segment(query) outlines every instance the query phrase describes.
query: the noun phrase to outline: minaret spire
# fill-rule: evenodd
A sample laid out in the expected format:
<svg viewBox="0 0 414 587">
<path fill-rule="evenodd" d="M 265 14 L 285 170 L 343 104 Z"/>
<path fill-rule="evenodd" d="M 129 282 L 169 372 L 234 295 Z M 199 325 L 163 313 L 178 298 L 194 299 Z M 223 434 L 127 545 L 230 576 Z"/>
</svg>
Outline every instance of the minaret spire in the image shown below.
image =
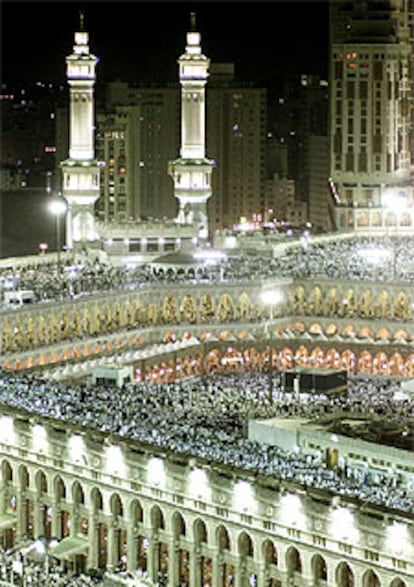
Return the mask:
<svg viewBox="0 0 414 587">
<path fill-rule="evenodd" d="M 88 32 L 84 31 L 84 17 L 81 11 L 80 16 L 80 29 L 74 35 L 73 53 L 66 58 L 67 74 L 70 95 L 69 122 L 69 157 L 61 163 L 63 175 L 63 195 L 68 203 L 66 238 L 68 247 L 73 248 L 77 247 L 82 248 L 94 246 L 99 242 L 99 236 L 95 228 L 94 211 L 94 205 L 99 196 L 99 169 L 95 156 L 95 138 L 94 134 L 95 120 L 94 88 L 96 77 L 95 68 L 99 58 L 90 53 Z"/>
<path fill-rule="evenodd" d="M 169 172 L 174 182 L 174 194 L 179 202 L 179 211 L 176 223 L 194 225 L 199 238 L 205 240 L 208 235 L 207 199 L 212 195 L 211 182 L 211 175 L 215 162 L 206 158 L 205 151 L 205 87 L 209 73 L 210 60 L 202 54 L 200 33 L 195 30 L 195 13 L 191 12 L 191 30 L 187 33 L 185 52 L 178 60 L 181 89 L 181 146 L 179 158 L 169 163 Z"/>
<path fill-rule="evenodd" d="M 80 21 L 80 32 L 84 32 L 85 31 L 84 24 L 84 15 L 83 11 L 80 11 L 79 15 Z"/>
</svg>

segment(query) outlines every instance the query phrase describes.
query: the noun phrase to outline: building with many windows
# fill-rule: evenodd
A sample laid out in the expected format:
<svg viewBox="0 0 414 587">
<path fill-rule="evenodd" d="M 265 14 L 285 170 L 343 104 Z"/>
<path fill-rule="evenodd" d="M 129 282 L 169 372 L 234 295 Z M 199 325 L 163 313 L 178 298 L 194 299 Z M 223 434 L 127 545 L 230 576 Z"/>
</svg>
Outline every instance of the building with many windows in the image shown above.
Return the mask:
<svg viewBox="0 0 414 587">
<path fill-rule="evenodd" d="M 331 163 L 330 178 L 332 198 L 334 204 L 337 228 L 349 230 L 370 227 L 381 229 L 412 230 L 414 219 L 413 212 L 412 171 L 413 28 L 414 8 L 412 2 L 387 0 L 383 2 L 338 1 L 330 3 L 330 145 Z"/>
</svg>

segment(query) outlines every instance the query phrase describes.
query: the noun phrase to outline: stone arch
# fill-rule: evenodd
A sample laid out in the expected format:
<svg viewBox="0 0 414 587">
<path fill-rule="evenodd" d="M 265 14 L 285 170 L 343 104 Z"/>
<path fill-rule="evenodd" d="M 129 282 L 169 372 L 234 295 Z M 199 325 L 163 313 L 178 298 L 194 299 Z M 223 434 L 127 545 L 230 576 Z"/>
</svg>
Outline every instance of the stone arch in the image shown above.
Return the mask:
<svg viewBox="0 0 414 587">
<path fill-rule="evenodd" d="M 338 328 L 337 324 L 331 322 L 331 323 L 328 324 L 325 329 L 325 333 L 328 337 L 333 336 L 338 333 Z"/>
<path fill-rule="evenodd" d="M 316 316 L 320 316 L 323 312 L 323 307 L 322 292 L 320 287 L 316 285 L 313 289 L 310 294 L 308 302 L 308 314 Z"/>
<path fill-rule="evenodd" d="M 125 561 L 127 545 L 127 538 L 123 520 L 124 508 L 122 500 L 118 493 L 113 493 L 110 497 L 109 505 L 112 518 L 113 545 L 113 549 L 112 553 L 108 551 L 108 557 L 114 556 L 113 561 L 117 566 L 124 561 Z"/>
<path fill-rule="evenodd" d="M 135 547 L 132 556 L 132 561 L 135 561 L 136 568 L 147 571 L 147 539 L 145 535 L 144 522 L 144 510 L 140 500 L 134 497 L 131 501 L 128 508 L 129 514 L 129 518 L 133 524 L 133 541 Z"/>
<path fill-rule="evenodd" d="M 327 566 L 325 558 L 319 554 L 315 554 L 311 560 L 311 566 L 313 579 L 316 585 L 321 581 L 327 582 Z"/>
<path fill-rule="evenodd" d="M 381 582 L 377 574 L 371 569 L 369 569 L 364 573 L 362 581 L 362 587 L 381 587 Z"/>
<path fill-rule="evenodd" d="M 357 335 L 360 339 L 368 338 L 372 338 L 372 329 L 368 326 L 364 326 L 360 328 Z"/>
<path fill-rule="evenodd" d="M 216 540 L 219 551 L 231 551 L 231 543 L 230 536 L 228 531 L 224 525 L 219 525 L 216 531 Z"/>
<path fill-rule="evenodd" d="M 180 512 L 176 511 L 175 511 L 172 516 L 172 530 L 175 537 L 176 538 L 181 538 L 181 537 L 185 538 L 186 534 L 186 524 L 183 516 Z"/>
<path fill-rule="evenodd" d="M 249 296 L 246 292 L 242 292 L 239 296 L 237 303 L 236 314 L 237 318 L 241 320 L 246 320 L 250 318 L 250 313 L 251 305 Z"/>
<path fill-rule="evenodd" d="M 264 561 L 266 567 L 271 565 L 278 566 L 278 551 L 273 541 L 267 538 L 263 543 L 262 548 L 262 557 Z"/>
<path fill-rule="evenodd" d="M 381 351 L 374 355 L 373 360 L 373 371 L 372 369 L 373 374 L 384 375 L 390 375 L 390 370 L 389 366 L 388 357 L 386 353 Z"/>
<path fill-rule="evenodd" d="M 294 354 L 291 348 L 287 347 L 284 347 L 280 352 L 280 366 L 282 370 L 290 369 L 294 367 Z"/>
<path fill-rule="evenodd" d="M 104 506 L 103 497 L 100 489 L 96 487 L 94 487 L 91 491 L 91 505 L 93 514 L 95 515 L 99 512 L 103 512 Z"/>
<path fill-rule="evenodd" d="M 287 572 L 289 577 L 293 577 L 295 573 L 302 574 L 302 561 L 300 553 L 298 549 L 293 546 L 289 546 L 286 552 L 285 559 Z"/>
<path fill-rule="evenodd" d="M 36 474 L 35 475 L 35 483 L 36 489 L 39 495 L 47 494 L 48 492 L 48 483 L 46 475 L 43 470 L 38 470 Z"/>
<path fill-rule="evenodd" d="M 165 518 L 164 514 L 162 510 L 158 505 L 155 505 L 151 508 L 150 513 L 151 525 L 153 529 L 158 530 L 160 529 L 165 530 Z"/>
<path fill-rule="evenodd" d="M 201 297 L 199 304 L 199 311 L 200 317 L 202 322 L 208 322 L 214 317 L 215 311 L 215 304 L 214 300 L 210 294 L 206 294 Z"/>
<path fill-rule="evenodd" d="M 325 360 L 325 364 L 326 368 L 333 369 L 338 369 L 342 367 L 341 355 L 340 354 L 335 348 L 330 348 L 326 351 Z"/>
<path fill-rule="evenodd" d="M 86 504 L 85 503 L 85 497 L 83 489 L 80 483 L 77 480 L 73 482 L 72 489 L 72 497 L 73 503 L 77 506 Z"/>
<path fill-rule="evenodd" d="M 343 368 L 347 370 L 349 372 L 356 372 L 357 362 L 355 353 L 350 349 L 347 349 L 342 353 L 341 358 Z"/>
<path fill-rule="evenodd" d="M 343 296 L 341 301 L 341 305 L 339 309 L 339 316 L 346 316 L 351 317 L 355 316 L 357 308 L 356 296 L 353 288 L 348 288 Z"/>
<path fill-rule="evenodd" d="M 312 323 L 310 327 L 309 328 L 309 333 L 315 335 L 321 334 L 323 331 L 323 329 L 320 323 L 316 322 L 317 323 Z"/>
<path fill-rule="evenodd" d="M 299 321 L 289 326 L 285 329 L 299 335 L 304 334 L 306 331 L 306 327 L 304 322 Z"/>
<path fill-rule="evenodd" d="M 2 506 L 2 510 L 5 511 L 8 509 L 15 510 L 17 505 L 17 499 L 15 493 L 14 495 L 15 489 L 13 486 L 13 478 L 14 472 L 12 467 L 7 459 L 3 459 L 1 466 L 1 477 L 4 491 L 2 503 L 0 502 Z M 7 542 L 7 538 L 8 537 L 4 536 L 5 541 L 3 545 L 4 547 Z"/>
<path fill-rule="evenodd" d="M 58 475 L 54 478 L 53 483 L 53 491 L 55 496 L 58 501 L 65 500 L 66 498 L 66 487 L 65 483 L 60 475 Z"/>
<path fill-rule="evenodd" d="M 406 583 L 401 579 L 397 577 L 392 580 L 389 587 L 406 587 Z"/>
<path fill-rule="evenodd" d="M 403 320 L 407 320 L 409 317 L 409 304 L 407 295 L 403 292 L 399 292 L 394 301 L 393 310 L 394 318 Z"/>
<path fill-rule="evenodd" d="M 13 469 L 8 460 L 7 459 L 3 459 L 1 464 L 1 468 L 2 478 L 3 483 L 12 483 L 13 481 Z"/>
<path fill-rule="evenodd" d="M 71 329 L 71 333 L 73 337 L 81 337 L 83 333 L 82 328 L 82 324 L 80 315 L 79 310 L 75 309 L 73 312 L 72 316 Z"/>
<path fill-rule="evenodd" d="M 373 298 L 371 290 L 366 290 L 362 292 L 360 297 L 358 309 L 358 314 L 363 318 L 368 318 L 372 317 L 373 313 Z"/>
<path fill-rule="evenodd" d="M 389 371 L 390 375 L 397 376 L 403 376 L 404 374 L 404 361 L 400 353 L 396 352 L 389 357 Z"/>
<path fill-rule="evenodd" d="M 373 373 L 372 372 L 372 368 L 373 360 L 372 356 L 370 352 L 366 350 L 365 350 L 361 352 L 361 353 L 358 360 L 358 372 L 369 374 Z"/>
<path fill-rule="evenodd" d="M 197 319 L 197 307 L 195 301 L 194 296 L 189 294 L 184 296 L 181 303 L 180 308 L 180 317 L 184 322 L 195 323 Z"/>
<path fill-rule="evenodd" d="M 19 487 L 24 491 L 30 488 L 30 475 L 27 466 L 26 466 L 22 464 L 19 466 L 18 473 L 18 481 Z"/>
<path fill-rule="evenodd" d="M 233 301 L 230 295 L 226 293 L 223 293 L 220 298 L 219 303 L 216 310 L 216 317 L 219 322 L 223 322 L 231 320 L 234 318 L 234 312 Z"/>
<path fill-rule="evenodd" d="M 164 299 L 162 306 L 161 314 L 163 322 L 169 324 L 178 322 L 178 306 L 176 298 L 173 294 L 168 294 Z"/>
<path fill-rule="evenodd" d="M 356 330 L 354 325 L 352 324 L 348 324 L 343 328 L 342 332 L 342 336 L 344 337 L 353 338 L 356 336 Z"/>
<path fill-rule="evenodd" d="M 249 369 L 253 371 L 257 371 L 261 369 L 262 361 L 262 357 L 260 353 L 254 346 L 250 346 L 249 348 L 245 349 L 243 353 L 244 357 L 244 366 Z"/>
<path fill-rule="evenodd" d="M 355 582 L 354 573 L 351 568 L 349 564 L 345 562 L 338 563 L 335 574 L 336 576 L 336 582 L 338 587 L 355 587 Z"/>
<path fill-rule="evenodd" d="M 305 289 L 303 286 L 299 286 L 295 289 L 293 299 L 293 309 L 295 313 L 301 314 L 305 313 L 306 309 L 305 293 Z"/>
<path fill-rule="evenodd" d="M 406 330 L 400 328 L 394 333 L 393 338 L 396 341 L 408 341 L 409 336 Z"/>
<path fill-rule="evenodd" d="M 382 340 L 387 341 L 390 339 L 391 335 L 389 330 L 385 327 L 381 327 L 376 333 L 375 338 L 378 340 Z"/>
<path fill-rule="evenodd" d="M 300 367 L 308 367 L 309 352 L 307 348 L 303 345 L 300 345 L 297 350 L 295 354 L 295 358 L 296 364 Z"/>
<path fill-rule="evenodd" d="M 21 464 L 18 469 L 18 485 L 22 492 L 26 497 L 22 499 L 21 508 L 22 506 L 22 521 L 23 519 L 22 527 L 23 533 L 27 535 L 30 539 L 34 539 L 34 526 L 35 522 L 34 517 L 34 502 L 27 490 L 30 490 L 30 476 L 28 468 L 25 465 Z"/>
<path fill-rule="evenodd" d="M 242 531 L 238 538 L 238 549 L 239 555 L 245 558 L 248 557 L 254 557 L 254 546 L 253 541 L 250 535 L 246 531 Z"/>
<path fill-rule="evenodd" d="M 378 295 L 376 304 L 374 306 L 374 313 L 376 318 L 382 318 L 389 319 L 391 315 L 391 308 L 390 295 L 386 290 L 382 290 Z"/>
<path fill-rule="evenodd" d="M 193 526 L 194 538 L 195 544 L 198 546 L 202 543 L 208 544 L 208 536 L 207 527 L 205 523 L 201 518 L 197 518 L 194 522 Z"/>
<path fill-rule="evenodd" d="M 340 301 L 339 294 L 337 287 L 331 287 L 328 291 L 326 298 L 325 307 L 325 313 L 329 316 L 333 316 L 337 315 L 338 310 Z"/>
<path fill-rule="evenodd" d="M 131 501 L 129 509 L 130 513 L 130 518 L 136 523 L 143 523 L 143 509 L 140 501 L 136 498 L 135 498 Z"/>
<path fill-rule="evenodd" d="M 112 515 L 116 518 L 121 517 L 122 519 L 123 515 L 124 507 L 123 508 L 123 503 L 118 493 L 113 493 L 110 498 L 110 511 Z"/>
<path fill-rule="evenodd" d="M 414 377 L 414 354 L 410 354 L 406 359 L 405 364 L 405 375 L 410 377 Z"/>
<path fill-rule="evenodd" d="M 244 530 L 239 535 L 237 541 L 237 548 L 239 559 L 241 562 L 241 574 L 244 575 L 244 580 L 248 580 L 250 584 L 257 584 L 257 571 L 255 563 L 255 549 L 253 540 L 249 533 Z M 244 584 L 243 578 L 242 580 Z"/>
<path fill-rule="evenodd" d="M 310 362 L 312 366 L 316 368 L 320 368 L 324 366 L 325 362 L 325 355 L 323 351 L 320 347 L 315 347 L 310 354 L 309 357 Z"/>
<path fill-rule="evenodd" d="M 155 303 L 149 303 L 146 310 L 146 319 L 149 324 L 157 324 L 159 319 L 159 309 L 157 304 Z"/>
</svg>

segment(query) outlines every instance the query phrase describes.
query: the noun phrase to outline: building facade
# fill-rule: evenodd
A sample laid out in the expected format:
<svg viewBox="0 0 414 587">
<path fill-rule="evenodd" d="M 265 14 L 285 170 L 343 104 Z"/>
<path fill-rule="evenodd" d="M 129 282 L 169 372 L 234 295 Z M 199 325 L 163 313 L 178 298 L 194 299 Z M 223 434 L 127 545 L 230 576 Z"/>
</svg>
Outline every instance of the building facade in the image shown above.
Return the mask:
<svg viewBox="0 0 414 587">
<path fill-rule="evenodd" d="M 64 425 L 60 422 L 2 409 L 0 433 L 1 493 L 0 533 L 4 547 L 10 547 L 16 540 L 57 537 L 59 543 L 49 554 L 63 560 L 78 572 L 92 568 L 112 570 L 121 565 L 146 571 L 154 582 L 165 579 L 169 586 L 237 586 L 280 587 L 314 585 L 329 587 L 411 587 L 414 575 L 414 530 L 412 520 L 331 495 L 327 492 L 299 488 L 285 482 L 252 474 L 168 451 L 159 451 L 125 439 Z"/>
<path fill-rule="evenodd" d="M 414 217 L 411 181 L 412 156 L 413 80 L 413 28 L 414 8 L 412 2 L 390 0 L 383 2 L 330 2 L 330 177 L 332 200 L 335 209 L 336 227 L 340 229 L 376 228 L 380 230 L 412 230 Z"/>
</svg>

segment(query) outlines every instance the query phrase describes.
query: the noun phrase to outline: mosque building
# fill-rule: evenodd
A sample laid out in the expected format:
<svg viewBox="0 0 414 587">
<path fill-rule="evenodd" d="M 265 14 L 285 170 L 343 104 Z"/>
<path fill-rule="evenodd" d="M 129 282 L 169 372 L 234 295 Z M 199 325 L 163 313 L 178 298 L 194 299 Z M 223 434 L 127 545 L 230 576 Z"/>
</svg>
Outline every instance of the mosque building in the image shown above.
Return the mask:
<svg viewBox="0 0 414 587">
<path fill-rule="evenodd" d="M 268 372 L 272 404 L 274 374 L 310 368 L 343 371 L 356 375 L 412 379 L 414 375 L 414 301 L 411 275 L 404 272 L 403 246 L 369 282 L 346 275 L 339 278 L 312 271 L 324 251 L 341 243 L 348 254 L 353 240 L 333 235 L 319 238 L 314 257 L 299 240 L 284 245 L 282 253 L 292 260 L 288 277 L 260 252 L 254 257 L 240 255 L 229 277 L 210 272 L 204 263 L 177 273 L 148 276 L 119 287 L 117 268 L 109 263 L 97 267 L 99 288 L 88 290 L 89 276 L 79 281 L 80 292 L 59 264 L 47 288 L 57 287 L 55 298 L 0 311 L 0 541 L 4 550 L 24 544 L 21 566 L 13 570 L 25 584 L 24 570 L 32 543 L 40 538 L 45 546 L 46 572 L 52 559 L 76 574 L 98 570 L 114 576 L 108 585 L 118 585 L 116 575 L 120 568 L 135 574 L 135 585 L 182 587 L 414 587 L 414 465 L 408 429 L 397 427 L 398 443 L 382 444 L 350 435 L 348 429 L 376 424 L 374 420 L 355 422 L 349 414 L 343 420 L 317 425 L 291 418 L 281 421 L 244 421 L 246 437 L 259 442 L 252 454 L 239 458 L 236 448 L 222 440 L 218 458 L 207 437 L 195 453 L 184 443 L 203 434 L 203 423 L 187 430 L 185 417 L 175 423 L 185 431 L 183 443 L 162 436 L 163 422 L 153 432 L 151 439 L 141 436 L 145 423 L 132 413 L 131 425 L 114 432 L 109 424 L 133 410 L 133 399 L 125 396 L 125 380 L 190 387 L 188 402 L 192 408 L 192 382 L 219 374 Z M 208 208 L 215 162 L 207 157 L 205 145 L 205 87 L 210 69 L 193 16 L 184 54 L 178 59 L 181 88 L 181 151 L 169 164 L 178 206 L 178 216 L 169 223 L 126 223 L 115 235 L 93 215 L 99 192 L 100 169 L 94 146 L 94 87 L 97 58 L 89 52 L 89 40 L 82 21 L 71 54 L 66 60 L 70 95 L 69 157 L 62 162 L 63 197 L 67 203 L 67 245 L 75 251 L 101 249 L 115 258 L 150 252 L 155 256 L 196 241 L 204 246 L 209 229 Z M 117 384 L 108 391 L 100 427 L 90 424 L 92 408 L 84 411 L 82 422 L 60 411 L 66 400 L 79 408 L 86 400 L 84 382 L 102 384 L 113 376 Z M 48 274 L 40 256 L 29 260 L 17 279 Z M 289 451 L 267 468 L 263 467 L 262 456 L 267 449 L 277 454 L 281 445 Z M 369 493 L 369 478 L 376 479 L 377 494 Z M 61 379 L 74 385 L 65 392 L 58 386 Z M 298 457 L 297 479 L 288 467 Z M 149 250 L 140 248 L 144 237 L 153 245 Z M 271 301 L 264 302 L 263 291 L 271 292 Z M 26 405 L 16 403 L 18 398 L 29 397 Z M 365 267 L 358 256 L 354 266 Z M 2 575 L 0 585 L 10 585 Z"/>
<path fill-rule="evenodd" d="M 195 29 L 195 13 L 191 14 L 191 30 L 187 35 L 187 43 L 184 54 L 178 59 L 181 89 L 181 142 L 180 157 L 170 162 L 168 170 L 174 181 L 174 195 L 178 203 L 178 213 L 175 219 L 156 219 L 152 222 L 128 222 L 125 191 L 134 186 L 123 186 L 124 199 L 117 194 L 115 203 L 114 186 L 110 191 L 107 205 L 117 206 L 118 212 L 124 210 L 124 224 L 117 223 L 116 229 L 109 224 L 95 220 L 94 206 L 100 195 L 100 165 L 95 156 L 94 86 L 96 77 L 95 69 L 98 59 L 89 53 L 89 37 L 81 18 L 80 31 L 76 33 L 73 53 L 67 57 L 67 75 L 70 88 L 69 135 L 69 158 L 62 162 L 63 186 L 62 194 L 68 205 L 66 220 L 67 248 L 72 249 L 102 249 L 110 255 L 129 254 L 129 259 L 139 252 L 138 258 L 178 249 L 186 243 L 206 244 L 209 234 L 207 202 L 212 193 L 211 175 L 215 162 L 205 157 L 205 86 L 208 77 L 209 59 L 201 53 L 201 36 Z M 117 164 L 122 165 L 122 152 Z"/>
</svg>

